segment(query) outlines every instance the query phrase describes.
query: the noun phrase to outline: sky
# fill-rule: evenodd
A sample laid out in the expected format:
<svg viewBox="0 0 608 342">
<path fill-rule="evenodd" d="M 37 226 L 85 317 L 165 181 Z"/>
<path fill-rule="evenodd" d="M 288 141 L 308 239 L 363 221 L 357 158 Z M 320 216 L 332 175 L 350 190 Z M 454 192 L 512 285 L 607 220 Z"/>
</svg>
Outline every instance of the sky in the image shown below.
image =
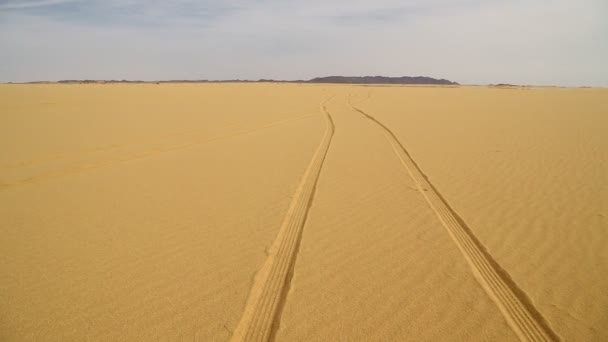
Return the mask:
<svg viewBox="0 0 608 342">
<path fill-rule="evenodd" d="M 604 0 L 349 0 L 265 0 L 253 1 L 231 0 L 217 1 L 205 0 L 0 0 L 0 82 L 53 81 L 64 79 L 126 79 L 130 80 L 211 79 L 308 79 L 319 76 L 344 75 L 427 76 L 452 80 L 464 84 L 510 83 L 515 84 L 577 86 L 608 86 L 608 1 Z"/>
</svg>

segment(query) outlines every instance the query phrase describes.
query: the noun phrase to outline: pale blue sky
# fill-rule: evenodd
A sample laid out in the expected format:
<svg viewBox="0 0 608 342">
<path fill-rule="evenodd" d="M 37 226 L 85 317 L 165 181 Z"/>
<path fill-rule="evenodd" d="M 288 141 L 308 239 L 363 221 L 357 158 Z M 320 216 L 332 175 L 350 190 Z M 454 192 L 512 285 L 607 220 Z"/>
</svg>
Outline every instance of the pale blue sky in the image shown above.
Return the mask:
<svg viewBox="0 0 608 342">
<path fill-rule="evenodd" d="M 487 0 L 377 0 L 373 1 L 321 0 L 296 1 L 280 0 L 245 1 L 139 0 L 0 0 L 0 82 L 72 79 L 128 79 L 151 80 L 182 79 L 256 79 L 260 78 L 301 79 L 330 75 L 348 75 L 427 76 L 445 78 L 467 84 L 504 83 L 579 86 L 608 86 L 608 0 Z"/>
</svg>

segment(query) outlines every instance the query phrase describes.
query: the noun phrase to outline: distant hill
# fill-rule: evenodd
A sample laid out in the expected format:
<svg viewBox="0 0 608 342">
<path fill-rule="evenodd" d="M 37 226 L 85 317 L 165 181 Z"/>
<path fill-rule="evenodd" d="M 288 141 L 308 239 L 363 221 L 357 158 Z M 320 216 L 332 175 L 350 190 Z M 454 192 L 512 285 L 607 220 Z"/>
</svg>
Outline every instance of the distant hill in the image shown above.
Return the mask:
<svg viewBox="0 0 608 342">
<path fill-rule="evenodd" d="M 242 80 L 238 79 L 234 80 L 175 80 L 153 81 L 125 80 L 92 80 L 88 79 L 82 80 L 62 80 L 54 82 L 39 81 L 26 83 L 54 83 L 77 84 L 93 84 L 116 83 L 236 83 L 268 82 L 283 83 L 324 83 L 347 84 L 412 84 L 435 85 L 458 85 L 458 83 L 443 79 L 437 79 L 429 77 L 419 76 L 411 77 L 407 76 L 397 77 L 375 76 L 328 76 L 326 77 L 319 77 L 308 80 L 296 80 L 288 81 L 284 80 L 262 79 L 256 81 L 252 80 Z"/>
<path fill-rule="evenodd" d="M 320 77 L 309 80 L 308 83 L 335 83 L 358 84 L 424 84 L 447 85 L 458 85 L 458 83 L 443 79 L 437 79 L 429 77 L 420 76 L 412 77 L 407 76 L 397 77 L 375 76 L 330 76 L 326 77 Z"/>
</svg>

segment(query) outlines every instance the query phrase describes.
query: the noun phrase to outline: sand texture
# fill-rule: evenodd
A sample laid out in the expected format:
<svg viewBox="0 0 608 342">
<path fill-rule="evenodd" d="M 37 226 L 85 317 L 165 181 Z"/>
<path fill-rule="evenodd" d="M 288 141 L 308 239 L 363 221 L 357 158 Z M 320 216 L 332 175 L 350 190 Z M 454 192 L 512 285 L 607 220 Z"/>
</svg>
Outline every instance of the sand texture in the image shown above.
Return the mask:
<svg viewBox="0 0 608 342">
<path fill-rule="evenodd" d="M 608 89 L 365 86 L 274 84 L 92 84 L 88 85 L 0 85 L 0 322 L 0 340 L 5 341 L 449 341 L 608 341 L 608 158 Z"/>
</svg>

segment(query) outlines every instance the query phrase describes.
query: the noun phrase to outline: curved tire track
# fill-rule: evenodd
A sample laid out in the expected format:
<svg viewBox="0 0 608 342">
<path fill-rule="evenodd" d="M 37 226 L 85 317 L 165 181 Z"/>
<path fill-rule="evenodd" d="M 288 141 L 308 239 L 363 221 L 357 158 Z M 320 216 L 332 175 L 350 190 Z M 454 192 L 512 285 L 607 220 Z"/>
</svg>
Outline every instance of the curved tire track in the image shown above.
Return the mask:
<svg viewBox="0 0 608 342">
<path fill-rule="evenodd" d="M 324 136 L 304 174 L 291 202 L 278 234 L 269 251 L 265 263 L 256 275 L 247 303 L 240 321 L 232 337 L 231 341 L 267 341 L 273 338 L 279 323 L 281 313 L 290 284 L 305 222 L 313 199 L 321 169 L 329 148 L 334 132 L 334 124 L 330 114 L 323 103 L 321 107 L 327 124 Z"/>
<path fill-rule="evenodd" d="M 558 341 L 559 337 L 554 333 L 549 325 L 526 295 L 492 257 L 459 216 L 454 212 L 446 201 L 429 181 L 413 159 L 391 130 L 372 116 L 354 106 L 349 98 L 349 103 L 352 109 L 367 118 L 383 131 L 390 144 L 418 189 L 458 247 L 471 267 L 475 277 L 485 291 L 498 307 L 509 325 L 522 341 Z"/>
</svg>

